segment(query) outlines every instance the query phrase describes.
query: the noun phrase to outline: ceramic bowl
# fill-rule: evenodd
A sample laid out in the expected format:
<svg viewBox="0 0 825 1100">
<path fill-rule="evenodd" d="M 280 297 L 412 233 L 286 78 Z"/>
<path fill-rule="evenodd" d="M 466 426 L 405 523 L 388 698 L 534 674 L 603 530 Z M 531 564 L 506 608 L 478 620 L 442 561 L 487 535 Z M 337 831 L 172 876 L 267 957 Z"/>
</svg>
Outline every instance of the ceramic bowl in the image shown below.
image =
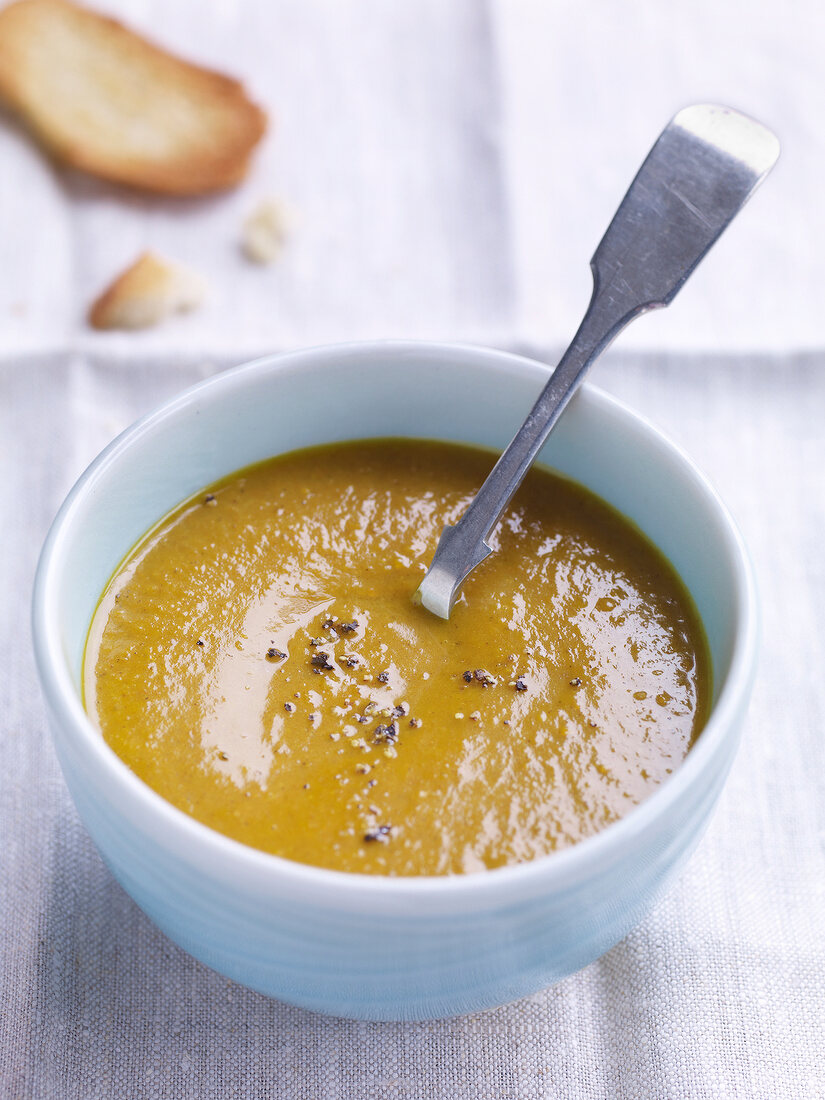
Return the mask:
<svg viewBox="0 0 825 1100">
<path fill-rule="evenodd" d="M 575 397 L 539 458 L 542 463 L 586 485 L 634 521 L 671 560 L 694 597 L 711 645 L 714 681 L 712 714 L 694 749 L 668 782 L 620 821 L 574 847 L 525 864 L 453 877 L 388 878 L 336 872 L 293 863 L 229 840 L 174 808 L 140 781 L 110 750 L 83 711 L 80 682 L 84 640 L 100 594 L 119 562 L 143 533 L 178 502 L 218 478 L 268 456 L 311 444 L 376 436 L 427 437 L 504 448 L 548 377 L 546 366 L 504 353 L 467 347 L 390 342 L 328 347 L 269 357 L 216 376 L 182 394 L 124 432 L 89 466 L 63 505 L 48 536 L 36 576 L 33 617 L 35 652 L 58 755 L 79 814 L 114 876 L 157 925 L 193 956 L 236 981 L 282 1000 L 331 1014 L 369 1019 L 414 1019 L 461 1014 L 507 1002 L 545 987 L 592 961 L 627 934 L 646 914 L 698 842 L 732 762 L 751 685 L 756 649 L 756 610 L 752 573 L 739 535 L 722 503 L 688 458 L 644 420 L 595 388 L 585 386 Z"/>
</svg>

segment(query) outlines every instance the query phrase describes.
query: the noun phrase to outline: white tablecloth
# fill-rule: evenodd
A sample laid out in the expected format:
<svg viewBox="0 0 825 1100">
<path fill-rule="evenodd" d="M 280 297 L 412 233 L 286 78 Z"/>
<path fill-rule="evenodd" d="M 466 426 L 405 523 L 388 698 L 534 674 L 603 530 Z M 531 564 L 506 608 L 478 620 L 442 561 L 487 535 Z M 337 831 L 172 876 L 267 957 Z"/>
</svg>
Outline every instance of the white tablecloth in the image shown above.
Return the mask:
<svg viewBox="0 0 825 1100">
<path fill-rule="evenodd" d="M 715 101 L 746 110 L 778 132 L 784 153 L 772 176 L 674 307 L 625 333 L 623 346 L 660 349 L 801 350 L 825 347 L 822 181 L 825 177 L 822 58 L 825 53 L 825 7 L 816 0 L 765 0 L 749 5 L 707 0 L 671 4 L 629 0 L 242 0 L 99 0 L 107 8 L 186 54 L 239 74 L 273 119 L 246 184 L 232 194 L 201 200 L 161 200 L 131 195 L 87 178 L 57 173 L 15 126 L 0 124 L 0 340 L 8 351 L 83 347 L 126 356 L 150 350 L 240 354 L 323 341 L 393 335 L 487 342 L 521 339 L 552 348 L 566 345 L 589 297 L 588 260 L 643 156 L 671 115 L 690 102 Z M 111 277 L 147 246 L 201 269 L 213 288 L 207 308 L 185 320 L 137 337 L 90 333 L 82 321 L 89 303 Z M 242 218 L 262 195 L 277 194 L 293 204 L 299 225 L 281 263 L 263 272 L 242 260 L 237 245 Z"/>
<path fill-rule="evenodd" d="M 818 301 L 825 278 L 817 187 L 824 173 L 818 56 L 825 39 L 819 5 L 738 7 L 698 0 L 682 6 L 408 0 L 126 1 L 110 5 L 170 44 L 245 75 L 252 92 L 279 117 L 247 184 L 231 195 L 199 202 L 157 201 L 55 171 L 12 123 L 0 120 L 0 676 L 0 1097 L 218 1097 L 315 1098 L 797 1097 L 825 1096 L 825 690 L 825 554 L 825 315 Z M 596 380 L 653 419 L 696 457 L 738 517 L 756 563 L 763 595 L 764 653 L 744 744 L 712 825 L 681 881 L 648 920 L 604 958 L 552 989 L 498 1011 L 454 1021 L 380 1026 L 321 1018 L 247 992 L 193 961 L 158 933 L 109 877 L 74 813 L 51 748 L 30 652 L 28 602 L 36 556 L 51 517 L 79 471 L 122 426 L 182 387 L 253 352 L 333 339 L 396 335 L 488 341 L 550 359 L 572 330 L 587 296 L 587 258 L 642 154 L 668 116 L 687 101 L 726 100 L 773 124 L 785 141 L 784 162 L 672 308 L 631 328 L 595 371 Z M 213 298 L 200 313 L 139 335 L 89 333 L 81 319 L 87 302 L 114 270 L 147 244 L 202 269 L 213 284 Z M 281 264 L 252 269 L 236 253 L 239 221 L 258 196 L 274 192 L 293 202 L 301 219 Z"/>
</svg>

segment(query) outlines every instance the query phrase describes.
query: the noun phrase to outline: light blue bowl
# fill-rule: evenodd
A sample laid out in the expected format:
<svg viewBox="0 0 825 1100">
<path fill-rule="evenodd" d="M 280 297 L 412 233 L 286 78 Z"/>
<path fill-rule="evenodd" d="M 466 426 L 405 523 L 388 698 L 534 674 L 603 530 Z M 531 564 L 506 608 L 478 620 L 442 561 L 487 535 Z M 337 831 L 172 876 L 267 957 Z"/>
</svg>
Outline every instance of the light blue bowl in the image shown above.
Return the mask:
<svg viewBox="0 0 825 1100">
<path fill-rule="evenodd" d="M 757 644 L 754 581 L 741 540 L 724 506 L 688 458 L 646 422 L 595 388 L 587 387 L 574 399 L 541 455 L 541 461 L 591 488 L 634 521 L 668 555 L 694 596 L 710 641 L 714 673 L 714 704 L 710 721 L 682 767 L 655 794 L 617 823 L 571 849 L 518 866 L 446 878 L 381 878 L 323 870 L 272 857 L 217 834 L 168 804 L 140 781 L 108 748 L 85 714 L 80 701 L 81 658 L 87 629 L 102 589 L 125 553 L 156 520 L 189 494 L 238 468 L 283 451 L 328 441 L 375 436 L 414 436 L 504 447 L 548 377 L 545 366 L 515 356 L 476 348 L 392 342 L 322 348 L 267 358 L 199 384 L 132 427 L 112 443 L 82 476 L 59 512 L 43 549 L 35 584 L 33 621 L 36 656 L 59 758 L 78 811 L 115 877 L 149 916 L 177 943 L 216 970 L 258 991 L 322 1012 L 369 1019 L 411 1019 L 454 1015 L 498 1005 L 543 988 L 599 957 L 643 918 L 698 842 L 732 762 L 752 681 Z"/>
</svg>

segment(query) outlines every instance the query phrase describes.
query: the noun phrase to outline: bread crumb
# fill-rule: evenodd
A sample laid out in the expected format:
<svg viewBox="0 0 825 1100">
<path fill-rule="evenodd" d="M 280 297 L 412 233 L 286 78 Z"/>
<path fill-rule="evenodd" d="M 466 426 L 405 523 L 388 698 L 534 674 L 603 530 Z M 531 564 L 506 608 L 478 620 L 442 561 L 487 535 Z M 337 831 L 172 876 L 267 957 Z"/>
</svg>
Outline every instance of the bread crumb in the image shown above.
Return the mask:
<svg viewBox="0 0 825 1100">
<path fill-rule="evenodd" d="M 175 313 L 190 311 L 200 304 L 205 294 L 205 284 L 200 275 L 186 268 L 170 262 L 151 252 L 146 252 L 116 278 L 96 300 L 89 311 L 89 322 L 96 329 L 140 329 L 153 326 Z"/>
<path fill-rule="evenodd" d="M 284 247 L 293 224 L 293 217 L 290 208 L 279 198 L 269 198 L 261 201 L 243 222 L 241 242 L 242 251 L 249 260 L 260 265 L 267 265 L 278 259 Z"/>
</svg>

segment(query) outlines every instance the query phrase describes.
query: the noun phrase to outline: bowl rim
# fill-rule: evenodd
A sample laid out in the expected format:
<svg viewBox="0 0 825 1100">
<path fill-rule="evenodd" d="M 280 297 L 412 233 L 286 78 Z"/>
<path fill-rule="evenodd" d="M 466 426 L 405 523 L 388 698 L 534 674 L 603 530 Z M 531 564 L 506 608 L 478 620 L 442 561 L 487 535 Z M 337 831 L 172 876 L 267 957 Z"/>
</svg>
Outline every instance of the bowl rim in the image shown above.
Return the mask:
<svg viewBox="0 0 825 1100">
<path fill-rule="evenodd" d="M 676 458 L 716 519 L 731 561 L 734 583 L 734 627 L 730 666 L 702 733 L 679 768 L 661 786 L 619 820 L 574 845 L 520 864 L 445 876 L 387 876 L 341 871 L 300 863 L 252 847 L 221 834 L 172 805 L 140 779 L 109 747 L 83 708 L 60 643 L 57 577 L 76 513 L 103 474 L 138 441 L 204 398 L 213 399 L 260 376 L 304 369 L 310 361 L 321 367 L 345 357 L 430 356 L 462 360 L 500 375 L 503 369 L 541 381 L 551 368 L 537 360 L 510 352 L 460 343 L 408 340 L 372 340 L 321 345 L 266 355 L 218 373 L 187 388 L 136 420 L 110 442 L 86 468 L 65 498 L 48 531 L 36 569 L 32 603 L 33 646 L 41 687 L 52 713 L 77 746 L 143 807 L 148 829 L 154 821 L 163 832 L 164 843 L 192 863 L 200 848 L 222 871 L 276 881 L 280 889 L 319 899 L 368 900 L 370 905 L 426 898 L 469 903 L 510 904 L 521 894 L 569 889 L 610 862 L 635 838 L 656 824 L 700 778 L 735 732 L 738 713 L 747 700 L 755 672 L 758 637 L 758 612 L 754 571 L 742 537 L 726 505 L 686 452 L 643 416 L 591 383 L 584 383 L 574 400 L 590 402 L 599 413 L 618 417 L 650 443 Z"/>
</svg>

